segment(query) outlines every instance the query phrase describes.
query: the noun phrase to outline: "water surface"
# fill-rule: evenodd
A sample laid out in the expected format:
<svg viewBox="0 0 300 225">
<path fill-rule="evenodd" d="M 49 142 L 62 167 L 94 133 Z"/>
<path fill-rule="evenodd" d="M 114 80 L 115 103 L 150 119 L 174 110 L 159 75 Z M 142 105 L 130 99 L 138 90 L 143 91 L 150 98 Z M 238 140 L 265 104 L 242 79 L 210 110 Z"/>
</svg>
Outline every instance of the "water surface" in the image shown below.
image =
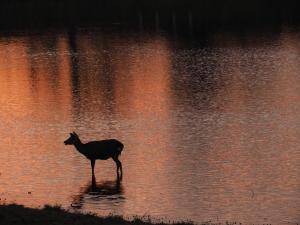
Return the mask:
<svg viewBox="0 0 300 225">
<path fill-rule="evenodd" d="M 175 220 L 188 219 L 198 222 L 211 221 L 215 222 L 236 221 L 248 224 L 256 223 L 289 224 L 299 223 L 300 193 L 300 164 L 300 32 L 283 29 L 281 33 L 252 35 L 214 34 L 204 44 L 187 45 L 177 39 L 166 34 L 120 33 L 97 29 L 58 31 L 41 34 L 23 34 L 16 36 L 0 36 L 0 194 L 1 202 L 14 202 L 37 208 L 45 204 L 60 204 L 65 208 L 94 212 L 104 216 L 111 213 L 129 216 L 136 215 Z M 124 179 L 120 184 L 116 181 L 115 166 L 112 160 L 96 162 L 97 191 L 92 190 L 90 163 L 72 147 L 62 145 L 72 130 L 79 134 L 83 142 L 99 139 L 116 138 L 123 142 L 125 147 L 121 157 L 124 170 Z"/>
</svg>

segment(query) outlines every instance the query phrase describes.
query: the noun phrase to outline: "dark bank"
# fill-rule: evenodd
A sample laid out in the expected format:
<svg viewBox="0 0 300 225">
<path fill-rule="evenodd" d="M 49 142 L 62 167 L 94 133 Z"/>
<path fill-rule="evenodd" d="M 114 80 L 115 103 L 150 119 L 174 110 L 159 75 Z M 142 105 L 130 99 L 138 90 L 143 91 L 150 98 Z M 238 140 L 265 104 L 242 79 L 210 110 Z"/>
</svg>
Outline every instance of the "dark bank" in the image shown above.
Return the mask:
<svg viewBox="0 0 300 225">
<path fill-rule="evenodd" d="M 50 206 L 46 205 L 43 209 L 37 209 L 27 208 L 21 205 L 10 204 L 12 205 L 0 205 L 0 224 L 12 225 L 27 224 L 35 225 L 39 224 L 52 225 L 58 225 L 62 224 L 66 225 L 70 224 L 75 225 L 86 225 L 84 224 L 92 225 L 96 224 L 109 225 L 149 225 L 153 224 L 149 219 L 145 220 L 141 218 L 136 218 L 132 220 L 127 220 L 120 216 L 99 217 L 95 215 L 91 214 L 76 213 L 72 213 L 63 209 L 58 206 Z M 175 222 L 168 224 L 181 225 L 191 225 L 194 223 L 188 222 Z M 159 222 L 154 224 L 165 225 L 166 223 Z"/>
<path fill-rule="evenodd" d="M 188 32 L 192 31 L 196 33 L 200 33 L 208 30 L 223 29 L 241 29 L 276 26 L 283 24 L 298 24 L 300 20 L 300 16 L 298 12 L 300 2 L 296 0 L 283 1 L 259 0 L 248 0 L 244 1 L 236 0 L 150 0 L 90 0 L 86 1 L 82 0 L 45 0 L 41 1 L 35 0 L 6 0 L 0 2 L 0 28 L 4 30 L 18 28 L 37 28 L 58 27 L 86 25 L 99 25 L 108 24 L 116 26 L 129 27 L 133 29 L 146 30 L 160 29 L 169 31 Z"/>
</svg>

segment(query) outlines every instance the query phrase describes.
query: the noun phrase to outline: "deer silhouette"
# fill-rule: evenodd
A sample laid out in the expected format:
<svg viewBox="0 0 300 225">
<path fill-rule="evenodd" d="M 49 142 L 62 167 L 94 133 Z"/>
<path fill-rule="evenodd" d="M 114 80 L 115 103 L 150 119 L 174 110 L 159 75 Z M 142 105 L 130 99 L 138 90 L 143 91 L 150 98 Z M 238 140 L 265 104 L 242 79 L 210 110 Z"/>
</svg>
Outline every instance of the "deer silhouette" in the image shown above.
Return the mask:
<svg viewBox="0 0 300 225">
<path fill-rule="evenodd" d="M 122 151 L 124 147 L 124 145 L 119 141 L 115 139 L 102 140 L 98 141 L 93 141 L 86 143 L 82 143 L 78 135 L 74 132 L 70 133 L 70 137 L 66 140 L 64 142 L 65 145 L 74 145 L 76 149 L 88 159 L 91 161 L 92 175 L 93 179 L 95 177 L 94 172 L 95 162 L 97 159 L 104 160 L 111 158 L 115 161 L 117 168 L 117 177 L 118 179 L 122 179 L 123 174 L 121 161 L 118 158 Z M 119 173 L 120 170 L 121 176 Z"/>
</svg>

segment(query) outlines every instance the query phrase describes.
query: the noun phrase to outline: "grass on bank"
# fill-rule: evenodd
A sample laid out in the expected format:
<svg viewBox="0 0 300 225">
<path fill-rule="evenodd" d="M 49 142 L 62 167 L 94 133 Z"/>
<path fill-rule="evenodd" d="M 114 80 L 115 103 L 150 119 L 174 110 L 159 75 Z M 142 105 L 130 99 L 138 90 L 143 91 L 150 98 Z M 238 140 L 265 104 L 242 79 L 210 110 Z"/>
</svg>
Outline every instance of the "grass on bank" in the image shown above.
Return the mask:
<svg viewBox="0 0 300 225">
<path fill-rule="evenodd" d="M 129 221 L 120 216 L 115 216 L 101 217 L 91 214 L 76 213 L 70 212 L 58 206 L 50 206 L 46 205 L 41 209 L 28 208 L 21 205 L 11 204 L 7 205 L 3 204 L 5 205 L 0 205 L 0 225 L 22 225 L 26 224 L 31 225 L 97 225 L 153 225 L 150 219 L 145 221 L 141 218 L 136 218 L 131 221 Z M 191 225 L 194 223 L 188 222 L 175 222 L 174 225 Z M 155 224 L 164 225 L 167 223 L 160 222 Z"/>
</svg>

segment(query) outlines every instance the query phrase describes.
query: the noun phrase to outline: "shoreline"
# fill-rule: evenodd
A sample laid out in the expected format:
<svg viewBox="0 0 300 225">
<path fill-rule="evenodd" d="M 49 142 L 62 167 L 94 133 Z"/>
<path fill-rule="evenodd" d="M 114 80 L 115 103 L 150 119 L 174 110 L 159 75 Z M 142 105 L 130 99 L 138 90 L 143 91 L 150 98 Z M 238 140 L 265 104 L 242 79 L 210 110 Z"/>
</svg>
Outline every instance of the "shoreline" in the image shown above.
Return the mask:
<svg viewBox="0 0 300 225">
<path fill-rule="evenodd" d="M 95 225 L 243 225 L 243 223 L 237 222 L 228 221 L 224 222 L 220 222 L 214 223 L 209 221 L 207 222 L 198 223 L 190 221 L 171 221 L 165 222 L 157 220 L 153 221 L 152 222 L 151 217 L 143 217 L 137 216 L 132 219 L 129 219 L 119 215 L 99 216 L 93 213 L 73 212 L 56 205 L 52 206 L 50 205 L 46 205 L 41 208 L 32 208 L 26 207 L 22 205 L 12 203 L 10 204 L 0 203 L 0 225 L 22 225 L 26 224 L 31 225 Z M 270 224 L 263 224 L 266 225 L 272 225 Z M 299 225 L 296 222 L 295 225 Z"/>
<path fill-rule="evenodd" d="M 114 215 L 101 217 L 94 214 L 89 213 L 73 212 L 66 210 L 59 206 L 52 206 L 46 205 L 42 208 L 29 208 L 22 205 L 14 204 L 0 204 L 0 224 L 11 225 L 21 225 L 25 224 L 36 225 L 40 224 L 47 225 L 92 225 L 96 224 L 109 225 L 154 225 L 152 224 L 165 225 L 169 224 L 176 225 L 193 225 L 196 223 L 184 221 L 165 223 L 167 222 L 152 222 L 150 218 L 144 220 L 140 217 L 136 217 L 130 221 L 123 217 Z M 200 225 L 209 225 L 209 223 L 204 223 Z"/>
</svg>

